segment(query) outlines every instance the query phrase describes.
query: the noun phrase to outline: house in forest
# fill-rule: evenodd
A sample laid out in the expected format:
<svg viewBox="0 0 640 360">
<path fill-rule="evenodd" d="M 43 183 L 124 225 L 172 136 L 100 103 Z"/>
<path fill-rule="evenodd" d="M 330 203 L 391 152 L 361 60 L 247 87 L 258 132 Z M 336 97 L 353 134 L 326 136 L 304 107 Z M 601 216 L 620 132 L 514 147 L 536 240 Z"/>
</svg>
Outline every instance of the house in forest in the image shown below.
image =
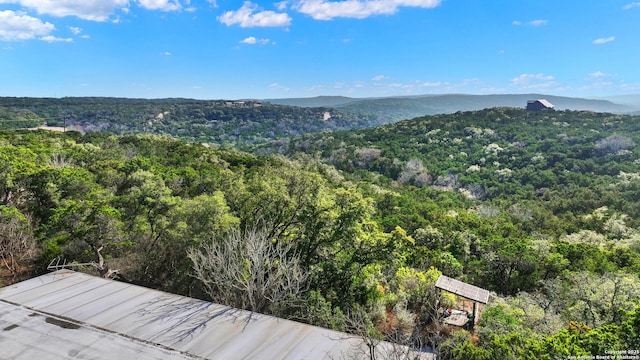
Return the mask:
<svg viewBox="0 0 640 360">
<path fill-rule="evenodd" d="M 552 110 L 554 110 L 554 105 L 548 101 L 544 99 L 538 99 L 536 100 L 528 100 L 526 110 L 531 111 Z"/>
</svg>

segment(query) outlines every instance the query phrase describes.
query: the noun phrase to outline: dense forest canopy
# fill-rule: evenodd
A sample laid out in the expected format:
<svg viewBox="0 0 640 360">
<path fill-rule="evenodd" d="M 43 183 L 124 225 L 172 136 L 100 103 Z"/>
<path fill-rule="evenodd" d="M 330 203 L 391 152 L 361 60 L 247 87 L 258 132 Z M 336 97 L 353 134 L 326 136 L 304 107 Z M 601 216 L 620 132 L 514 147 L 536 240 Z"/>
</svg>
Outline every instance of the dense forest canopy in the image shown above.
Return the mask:
<svg viewBox="0 0 640 360">
<path fill-rule="evenodd" d="M 369 129 L 312 134 L 262 145 L 252 154 L 230 149 L 213 148 L 160 135 L 115 135 L 104 132 L 87 133 L 10 130 L 0 131 L 0 257 L 5 282 L 14 281 L 30 269 L 41 271 L 55 257 L 93 265 L 85 269 L 131 282 L 380 339 L 433 348 L 443 359 L 562 358 L 638 348 L 640 341 L 640 240 L 638 202 L 640 175 L 638 117 L 580 111 L 532 112 L 511 108 L 495 108 L 478 111 L 424 117 Z M 434 283 L 441 273 L 486 288 L 495 295 L 474 332 L 454 331 L 441 323 L 441 307 L 455 306 L 452 297 L 435 290 Z M 180 107 L 175 107 L 171 124 L 177 123 Z M 88 99 L 83 106 L 99 115 Z"/>
<path fill-rule="evenodd" d="M 119 135 L 147 133 L 173 136 L 189 142 L 213 143 L 225 147 L 245 147 L 249 145 L 312 132 L 340 130 L 373 126 L 388 122 L 385 118 L 342 111 L 328 107 L 305 108 L 301 107 L 278 105 L 251 100 L 234 100 L 152 99 L 138 99 L 95 97 L 39 98 L 0 97 L 0 128 L 14 128 L 35 127 L 43 125 L 60 127 L 87 132 L 99 131 Z M 23 119 L 31 122 L 18 121 Z"/>
</svg>

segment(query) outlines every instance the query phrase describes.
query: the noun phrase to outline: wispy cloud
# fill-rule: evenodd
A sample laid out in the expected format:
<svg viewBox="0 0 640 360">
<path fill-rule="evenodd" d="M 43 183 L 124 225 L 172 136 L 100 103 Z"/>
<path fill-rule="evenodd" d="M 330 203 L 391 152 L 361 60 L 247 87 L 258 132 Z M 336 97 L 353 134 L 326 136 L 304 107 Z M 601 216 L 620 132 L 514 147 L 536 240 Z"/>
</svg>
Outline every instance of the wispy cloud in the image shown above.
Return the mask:
<svg viewBox="0 0 640 360">
<path fill-rule="evenodd" d="M 282 91 L 286 91 L 285 92 L 290 90 L 289 88 L 280 84 L 276 82 L 269 85 L 269 88 L 276 90 Z"/>
<path fill-rule="evenodd" d="M 254 27 L 278 27 L 289 26 L 291 23 L 291 19 L 287 13 L 279 13 L 272 11 L 258 11 L 258 6 L 248 1 L 246 1 L 240 9 L 236 11 L 227 11 L 218 17 L 218 21 L 228 26 L 237 25 L 247 28 Z"/>
<path fill-rule="evenodd" d="M 180 0 L 0 0 L 0 3 L 13 3 L 18 4 L 26 8 L 35 10 L 39 14 L 43 14 L 58 17 L 74 16 L 86 20 L 103 22 L 106 21 L 119 10 L 127 14 L 132 3 L 140 7 L 149 10 L 172 11 L 182 10 L 182 6 Z M 188 5 L 191 0 L 183 0 Z"/>
<path fill-rule="evenodd" d="M 548 22 L 548 20 L 538 19 L 530 21 L 526 22 L 523 22 L 518 20 L 514 20 L 512 23 L 513 25 L 520 26 L 524 25 L 531 26 L 542 26 L 547 24 Z"/>
<path fill-rule="evenodd" d="M 557 86 L 554 76 L 541 73 L 535 74 L 530 74 L 524 73 L 516 77 L 511 80 L 511 86 L 519 88 L 523 90 L 536 90 L 547 89 L 553 86 Z"/>
<path fill-rule="evenodd" d="M 406 92 L 412 92 L 416 93 L 422 91 L 427 88 L 433 88 L 440 87 L 450 84 L 437 81 L 426 81 L 416 80 L 405 83 L 398 82 L 390 83 L 382 81 L 392 79 L 388 76 L 382 75 L 377 75 L 370 79 L 373 81 L 372 85 L 378 87 L 387 87 L 393 89 L 402 90 Z"/>
<path fill-rule="evenodd" d="M 49 34 L 55 30 L 55 26 L 48 22 L 44 22 L 37 18 L 27 15 L 23 12 L 15 12 L 11 10 L 0 11 L 0 40 L 7 41 L 29 40 L 41 37 L 49 36 Z"/>
<path fill-rule="evenodd" d="M 172 11 L 180 10 L 182 5 L 176 0 L 137 0 L 140 6 L 147 9 L 151 10 Z"/>
<path fill-rule="evenodd" d="M 381 81 L 379 75 L 368 80 L 356 80 L 350 83 L 346 82 L 339 82 L 331 84 L 317 84 L 306 88 L 303 90 L 316 94 L 329 91 L 333 91 L 340 94 L 355 94 L 363 92 L 370 94 L 372 90 L 379 94 L 394 95 L 402 94 L 409 95 L 432 94 L 438 94 L 456 92 L 473 92 L 483 86 L 483 82 L 477 78 L 468 78 L 455 83 L 443 81 L 436 81 L 414 80 L 403 82 L 399 82 Z M 385 76 L 383 80 L 389 80 L 391 77 Z"/>
<path fill-rule="evenodd" d="M 534 81 L 550 81 L 554 80 L 554 77 L 550 75 L 546 75 L 542 73 L 534 74 L 530 74 L 524 73 L 520 75 L 519 76 L 512 79 L 512 84 L 517 85 L 525 85 L 530 83 Z"/>
<path fill-rule="evenodd" d="M 46 36 L 44 36 L 40 38 L 40 40 L 52 43 L 55 42 L 71 42 L 74 40 L 71 38 L 61 38 L 50 35 Z"/>
<path fill-rule="evenodd" d="M 288 1 L 283 1 L 274 3 L 275 8 L 281 11 L 285 11 L 287 9 L 288 5 Z"/>
<path fill-rule="evenodd" d="M 264 45 L 265 45 L 270 43 L 270 40 L 268 38 L 258 39 L 252 36 L 250 36 L 240 41 L 240 43 L 251 45 L 257 44 Z"/>
<path fill-rule="evenodd" d="M 77 27 L 69 26 L 68 29 L 75 35 L 79 35 L 83 30 L 81 28 Z"/>
<path fill-rule="evenodd" d="M 609 89 L 606 91 L 613 91 L 619 86 L 613 81 L 617 76 L 617 74 L 611 73 L 605 73 L 599 70 L 591 73 L 588 73 L 584 79 L 586 81 L 583 85 L 576 88 L 578 90 L 582 92 L 591 92 L 596 91 L 600 92 L 606 89 Z"/>
<path fill-rule="evenodd" d="M 171 56 L 172 54 L 171 52 L 167 51 L 166 51 L 162 53 L 162 55 L 167 56 Z"/>
<path fill-rule="evenodd" d="M 439 6 L 442 0 L 348 0 L 338 1 L 316 0 L 301 0 L 292 6 L 293 9 L 304 14 L 308 15 L 317 20 L 331 20 L 335 18 L 356 18 L 360 19 L 369 17 L 374 15 L 393 14 L 397 12 L 400 7 L 427 8 L 433 8 Z"/>
<path fill-rule="evenodd" d="M 631 2 L 623 7 L 624 10 L 629 10 L 633 8 L 640 7 L 640 2 Z"/>
<path fill-rule="evenodd" d="M 615 40 L 615 36 L 609 36 L 611 37 L 600 38 L 593 40 L 592 43 L 598 45 L 604 44 L 609 42 L 613 42 Z"/>
<path fill-rule="evenodd" d="M 24 7 L 36 10 L 40 14 L 44 14 L 57 17 L 74 16 L 85 20 L 98 21 L 106 21 L 114 13 L 116 9 L 128 6 L 130 0 L 3 0 L 2 2 L 16 3 Z"/>
<path fill-rule="evenodd" d="M 537 19 L 537 20 L 530 21 L 528 24 L 534 26 L 539 26 L 546 25 L 548 22 L 548 20 Z"/>
<path fill-rule="evenodd" d="M 592 80 L 597 80 L 610 77 L 614 77 L 617 75 L 615 74 L 610 74 L 599 71 L 597 71 L 587 74 L 587 79 Z"/>
<path fill-rule="evenodd" d="M 70 26 L 67 28 L 70 30 L 73 35 L 78 36 L 83 39 L 89 39 L 90 37 L 90 36 L 86 34 L 82 34 L 83 30 L 82 28 Z"/>
</svg>

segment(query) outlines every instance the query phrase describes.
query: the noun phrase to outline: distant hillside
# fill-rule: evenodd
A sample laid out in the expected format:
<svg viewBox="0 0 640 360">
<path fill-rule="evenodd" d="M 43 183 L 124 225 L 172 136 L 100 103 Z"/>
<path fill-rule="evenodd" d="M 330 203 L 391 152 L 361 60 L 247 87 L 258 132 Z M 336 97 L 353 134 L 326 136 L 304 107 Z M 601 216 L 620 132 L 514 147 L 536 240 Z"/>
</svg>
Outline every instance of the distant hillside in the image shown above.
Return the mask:
<svg viewBox="0 0 640 360">
<path fill-rule="evenodd" d="M 45 123 L 44 121 L 36 115 L 30 111 L 22 109 L 17 109 L 5 108 L 0 105 L 0 129 L 23 128 L 30 128 L 39 126 Z"/>
<path fill-rule="evenodd" d="M 350 103 L 351 102 L 359 100 L 359 99 L 341 96 L 317 96 L 319 97 L 303 98 L 293 98 L 271 99 L 265 99 L 262 101 L 277 105 L 299 106 L 302 107 L 334 107 Z"/>
<path fill-rule="evenodd" d="M 51 127 L 63 127 L 83 132 L 101 131 L 113 134 L 133 134 L 148 133 L 173 136 L 190 142 L 211 143 L 226 147 L 248 148 L 254 145 L 311 133 L 366 128 L 426 115 L 451 113 L 497 107 L 523 108 L 529 99 L 545 98 L 554 104 L 557 109 L 574 109 L 604 112 L 622 112 L 631 109 L 605 100 L 566 98 L 531 94 L 527 95 L 428 95 L 424 96 L 357 99 L 337 96 L 327 96 L 303 99 L 285 99 L 264 101 L 246 100 L 201 100 L 174 98 L 164 99 L 139 99 L 94 97 L 30 98 L 0 97 L 0 128 L 31 128 L 45 125 Z"/>
<path fill-rule="evenodd" d="M 632 94 L 630 95 L 624 95 L 595 98 L 596 99 L 610 101 L 614 103 L 624 105 L 633 108 L 636 112 L 640 112 L 640 94 Z"/>
<path fill-rule="evenodd" d="M 536 94 L 484 95 L 447 94 L 445 95 L 429 95 L 405 97 L 367 98 L 322 97 L 294 99 L 268 100 L 274 104 L 283 104 L 299 106 L 307 106 L 311 104 L 315 106 L 333 106 L 342 110 L 363 115 L 381 117 L 385 123 L 427 115 L 444 114 L 460 111 L 471 111 L 497 107 L 509 107 L 524 108 L 528 100 L 544 98 L 553 103 L 558 110 L 582 110 L 615 113 L 626 113 L 634 110 L 634 108 L 626 105 L 617 104 L 603 99 L 591 99 L 575 98 Z"/>
<path fill-rule="evenodd" d="M 551 189 L 560 192 L 573 187 L 593 183 L 607 184 L 614 182 L 615 177 L 622 173 L 637 174 L 640 170 L 637 156 L 639 152 L 638 117 L 581 111 L 529 112 L 523 109 L 493 108 L 479 111 L 435 115 L 412 119 L 374 128 L 324 134 L 308 135 L 285 144 L 276 144 L 262 151 L 292 155 L 303 152 L 324 160 L 344 171 L 357 174 L 361 177 L 384 178 L 421 187 L 457 189 L 474 198 L 509 198 L 516 196 L 533 199 Z"/>
<path fill-rule="evenodd" d="M 383 122 L 375 116 L 352 113 L 329 107 L 306 107 L 279 105 L 248 100 L 237 100 L 147 99 L 110 98 L 94 97 L 44 98 L 30 98 L 0 97 L 0 128 L 29 128 L 44 125 L 79 130 L 86 132 L 101 131 L 114 134 L 132 134 L 149 133 L 173 136 L 191 142 L 215 143 L 224 146 L 240 147 L 308 133 L 368 127 L 379 125 Z"/>
</svg>

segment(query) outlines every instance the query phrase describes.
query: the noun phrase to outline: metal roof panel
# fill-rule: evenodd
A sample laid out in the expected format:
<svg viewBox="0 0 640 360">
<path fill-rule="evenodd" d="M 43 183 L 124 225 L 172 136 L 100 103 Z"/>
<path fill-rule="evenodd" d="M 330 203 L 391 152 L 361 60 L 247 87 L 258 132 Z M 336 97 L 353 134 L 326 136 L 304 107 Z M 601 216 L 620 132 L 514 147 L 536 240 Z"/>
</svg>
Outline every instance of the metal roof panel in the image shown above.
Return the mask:
<svg viewBox="0 0 640 360">
<path fill-rule="evenodd" d="M 362 338 L 318 327 L 145 288 L 130 284 L 113 281 L 67 270 L 60 270 L 55 272 L 0 289 L 0 348 L 13 359 L 54 358 L 67 358 L 81 355 L 86 358 L 105 359 L 121 358 L 154 359 L 204 358 L 209 359 L 249 359 L 258 358 L 281 359 L 308 359 L 341 358 L 354 354 L 367 355 L 357 348 L 362 348 Z M 432 358 L 432 354 L 418 353 L 422 359 Z M 4 334 L 19 334 L 19 341 Z M 38 314 L 31 318 L 28 314 Z"/>
<path fill-rule="evenodd" d="M 487 304 L 489 299 L 489 291 L 470 284 L 465 283 L 461 281 L 442 275 L 441 275 L 436 282 L 435 287 L 449 292 L 466 298 L 475 301 L 485 304 Z"/>
</svg>

